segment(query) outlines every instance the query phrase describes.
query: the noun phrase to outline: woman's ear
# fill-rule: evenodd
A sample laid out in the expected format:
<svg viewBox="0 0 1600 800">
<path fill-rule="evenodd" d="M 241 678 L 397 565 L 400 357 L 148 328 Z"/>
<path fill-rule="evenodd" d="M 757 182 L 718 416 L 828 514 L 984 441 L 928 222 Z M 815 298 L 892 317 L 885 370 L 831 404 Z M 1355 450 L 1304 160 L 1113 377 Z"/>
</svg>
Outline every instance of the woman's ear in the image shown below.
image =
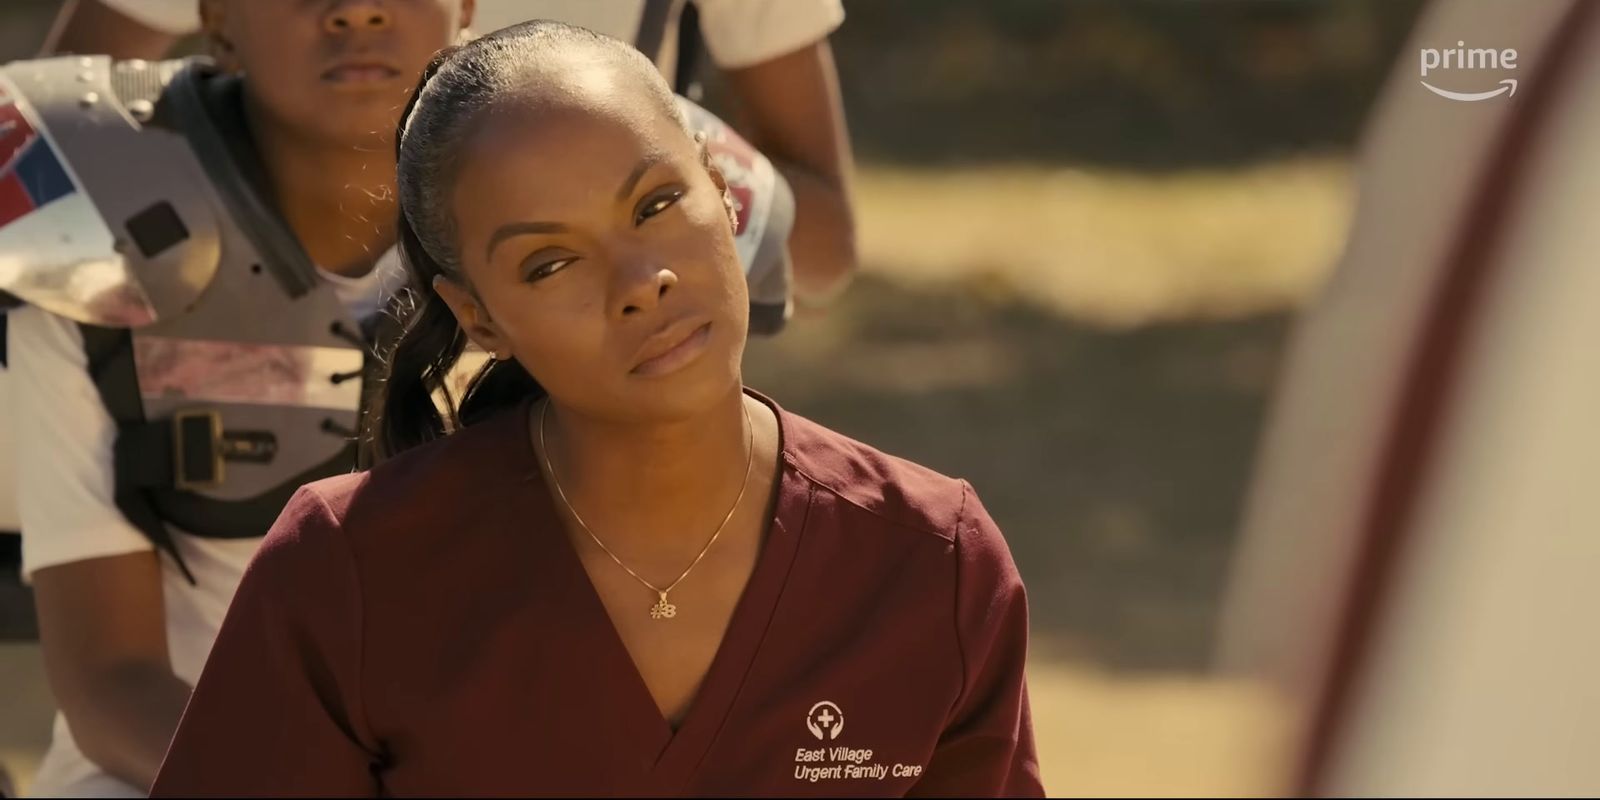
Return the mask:
<svg viewBox="0 0 1600 800">
<path fill-rule="evenodd" d="M 736 235 L 739 229 L 737 208 L 725 177 L 719 168 L 713 163 L 706 141 L 705 133 L 696 133 L 695 139 L 699 147 L 701 164 L 720 193 L 733 231 Z"/>
<path fill-rule="evenodd" d="M 473 343 L 496 358 L 511 357 L 509 343 L 489 316 L 485 307 L 470 289 L 440 274 L 434 277 L 432 283 L 433 290 L 448 306 L 462 329 Z"/>
<path fill-rule="evenodd" d="M 476 0 L 461 0 L 459 27 L 457 39 L 458 43 L 463 43 L 473 38 L 470 28 L 474 20 L 476 9 Z"/>
</svg>

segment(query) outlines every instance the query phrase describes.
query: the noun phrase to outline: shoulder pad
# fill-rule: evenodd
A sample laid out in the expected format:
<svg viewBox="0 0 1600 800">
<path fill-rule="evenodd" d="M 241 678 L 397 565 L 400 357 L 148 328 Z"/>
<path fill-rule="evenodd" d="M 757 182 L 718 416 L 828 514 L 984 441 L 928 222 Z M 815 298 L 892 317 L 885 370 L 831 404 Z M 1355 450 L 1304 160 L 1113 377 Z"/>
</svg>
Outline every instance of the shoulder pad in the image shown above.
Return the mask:
<svg viewBox="0 0 1600 800">
<path fill-rule="evenodd" d="M 138 326 L 180 313 L 191 305 L 215 275 L 220 255 L 217 213 L 206 190 L 207 176 L 181 133 L 159 124 L 162 93 L 195 62 L 115 62 L 104 56 L 69 56 L 11 63 L 0 68 L 0 261 L 14 267 L 0 272 L 0 289 L 42 308 L 84 323 L 120 327 Z"/>
</svg>

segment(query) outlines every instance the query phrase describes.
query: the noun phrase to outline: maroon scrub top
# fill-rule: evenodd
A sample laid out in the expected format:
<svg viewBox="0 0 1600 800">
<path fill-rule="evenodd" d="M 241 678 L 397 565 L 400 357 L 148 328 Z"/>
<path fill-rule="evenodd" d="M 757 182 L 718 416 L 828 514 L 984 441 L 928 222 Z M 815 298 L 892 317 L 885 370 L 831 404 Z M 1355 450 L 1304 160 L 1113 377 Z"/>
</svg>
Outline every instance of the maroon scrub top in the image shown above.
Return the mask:
<svg viewBox="0 0 1600 800">
<path fill-rule="evenodd" d="M 370 472 L 322 480 L 299 491 L 267 537 L 240 586 L 152 791 L 155 796 L 320 795 L 816 795 L 821 796 L 1042 795 L 1024 678 L 1028 623 L 1023 585 L 1002 536 L 968 484 L 892 457 L 782 410 L 778 410 L 782 451 L 774 516 L 756 566 L 692 707 L 676 730 L 661 716 L 563 530 L 531 446 L 527 405 L 396 457 Z"/>
</svg>

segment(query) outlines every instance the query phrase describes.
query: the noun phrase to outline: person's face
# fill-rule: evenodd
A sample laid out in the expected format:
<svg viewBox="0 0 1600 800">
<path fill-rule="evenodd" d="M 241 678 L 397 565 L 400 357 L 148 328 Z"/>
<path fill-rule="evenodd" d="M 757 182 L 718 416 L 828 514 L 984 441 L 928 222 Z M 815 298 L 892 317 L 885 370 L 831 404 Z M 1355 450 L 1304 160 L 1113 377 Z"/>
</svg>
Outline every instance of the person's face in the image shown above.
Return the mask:
<svg viewBox="0 0 1600 800">
<path fill-rule="evenodd" d="M 564 406 L 614 421 L 657 421 L 685 417 L 703 409 L 737 388 L 748 322 L 748 296 L 719 176 L 704 165 L 699 147 L 676 122 L 652 104 L 637 100 L 597 104 L 600 110 L 571 106 L 536 108 L 513 101 L 486 114 L 467 143 L 451 202 L 468 286 L 440 279 L 435 286 L 474 341 L 487 350 L 513 355 Z"/>
<path fill-rule="evenodd" d="M 325 142 L 369 144 L 389 140 L 410 91 L 434 52 L 456 41 L 471 18 L 475 0 L 204 0 L 201 6 L 207 32 L 222 66 L 244 72 L 250 97 L 278 123 Z"/>
</svg>

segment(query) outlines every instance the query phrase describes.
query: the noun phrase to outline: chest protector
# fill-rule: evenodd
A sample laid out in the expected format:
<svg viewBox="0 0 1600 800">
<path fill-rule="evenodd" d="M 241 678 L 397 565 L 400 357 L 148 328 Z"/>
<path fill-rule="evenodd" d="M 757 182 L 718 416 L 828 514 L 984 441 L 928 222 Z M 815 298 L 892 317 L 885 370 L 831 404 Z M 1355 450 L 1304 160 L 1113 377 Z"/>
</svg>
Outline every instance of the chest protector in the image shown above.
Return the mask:
<svg viewBox="0 0 1600 800">
<path fill-rule="evenodd" d="M 309 262 L 297 241 L 257 190 L 236 80 L 210 73 L 202 62 L 114 63 L 106 58 L 71 57 L 19 63 L 0 70 L 0 83 L 13 114 L 31 133 L 24 159 L 47 159 L 62 184 L 43 197 L 21 222 L 0 227 L 0 254 L 20 253 L 30 262 L 29 281 L 12 277 L 5 290 L 81 324 L 91 377 L 119 429 L 114 452 L 116 504 L 129 520 L 176 559 L 171 532 L 214 538 L 261 537 L 299 485 L 355 468 L 355 446 L 371 339 Z"/>
</svg>

